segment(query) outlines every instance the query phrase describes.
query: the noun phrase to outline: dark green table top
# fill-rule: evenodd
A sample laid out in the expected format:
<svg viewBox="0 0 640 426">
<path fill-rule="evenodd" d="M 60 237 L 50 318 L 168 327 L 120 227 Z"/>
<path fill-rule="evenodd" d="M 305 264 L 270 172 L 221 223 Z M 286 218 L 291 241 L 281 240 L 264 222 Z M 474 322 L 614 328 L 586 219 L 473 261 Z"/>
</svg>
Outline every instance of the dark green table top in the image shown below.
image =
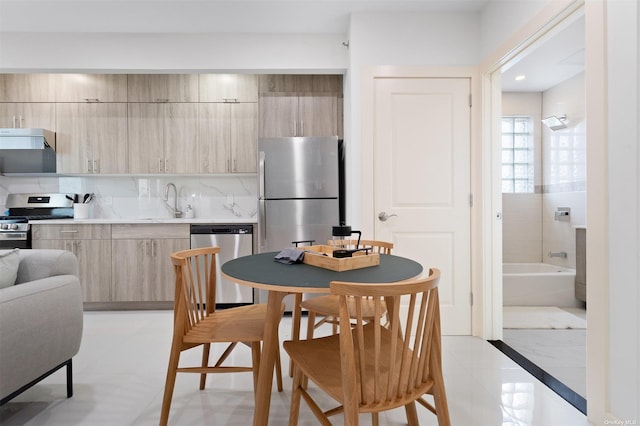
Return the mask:
<svg viewBox="0 0 640 426">
<path fill-rule="evenodd" d="M 422 273 L 423 268 L 419 263 L 410 259 L 393 255 L 380 254 L 380 265 L 340 272 L 338 272 L 305 264 L 283 264 L 273 260 L 278 252 L 270 252 L 237 258 L 224 263 L 221 268 L 222 273 L 234 281 L 243 282 L 254 287 L 272 290 L 299 292 L 312 292 L 327 293 L 331 281 L 343 281 L 377 283 L 395 282 L 416 277 Z"/>
</svg>

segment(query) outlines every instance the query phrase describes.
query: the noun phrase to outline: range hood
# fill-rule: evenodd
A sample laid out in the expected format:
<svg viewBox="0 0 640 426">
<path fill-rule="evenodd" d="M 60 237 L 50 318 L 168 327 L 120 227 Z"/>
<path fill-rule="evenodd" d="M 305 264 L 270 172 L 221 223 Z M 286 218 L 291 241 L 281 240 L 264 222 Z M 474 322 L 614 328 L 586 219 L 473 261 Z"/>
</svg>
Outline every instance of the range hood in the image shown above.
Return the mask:
<svg viewBox="0 0 640 426">
<path fill-rule="evenodd" d="M 55 133 L 44 129 L 14 128 L 0 128 L 0 175 L 25 174 L 51 174 L 56 172 L 55 137 Z"/>
</svg>

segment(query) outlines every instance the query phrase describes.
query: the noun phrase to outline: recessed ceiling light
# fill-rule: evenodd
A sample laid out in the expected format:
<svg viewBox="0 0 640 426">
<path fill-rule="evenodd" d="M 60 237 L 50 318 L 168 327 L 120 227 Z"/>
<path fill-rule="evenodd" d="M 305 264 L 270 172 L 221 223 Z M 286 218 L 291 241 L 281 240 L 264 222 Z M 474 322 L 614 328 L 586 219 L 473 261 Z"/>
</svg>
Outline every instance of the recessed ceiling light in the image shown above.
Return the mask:
<svg viewBox="0 0 640 426">
<path fill-rule="evenodd" d="M 524 75 L 518 75 L 515 77 L 515 81 L 522 81 L 526 79 L 526 76 Z"/>
</svg>

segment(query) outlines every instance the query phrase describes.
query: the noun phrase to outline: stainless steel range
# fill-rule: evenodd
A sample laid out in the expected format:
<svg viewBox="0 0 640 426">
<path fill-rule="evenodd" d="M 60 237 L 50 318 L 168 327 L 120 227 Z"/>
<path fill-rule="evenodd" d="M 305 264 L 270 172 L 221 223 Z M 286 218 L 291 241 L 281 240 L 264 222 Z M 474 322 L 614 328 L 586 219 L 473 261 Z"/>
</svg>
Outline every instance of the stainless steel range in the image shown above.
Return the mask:
<svg viewBox="0 0 640 426">
<path fill-rule="evenodd" d="M 61 219 L 73 217 L 73 195 L 54 193 L 46 194 L 8 194 L 6 204 L 8 211 L 8 216 L 0 216 L 0 248 L 31 248 L 31 232 L 29 221 L 48 219 Z"/>
</svg>

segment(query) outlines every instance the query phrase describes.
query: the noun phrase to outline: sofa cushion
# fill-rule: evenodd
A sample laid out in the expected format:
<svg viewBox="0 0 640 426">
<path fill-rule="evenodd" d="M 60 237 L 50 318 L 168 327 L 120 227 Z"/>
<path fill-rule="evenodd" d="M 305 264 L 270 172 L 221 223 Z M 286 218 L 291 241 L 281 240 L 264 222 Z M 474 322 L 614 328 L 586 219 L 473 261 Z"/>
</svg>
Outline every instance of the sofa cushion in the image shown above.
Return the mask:
<svg viewBox="0 0 640 426">
<path fill-rule="evenodd" d="M 10 250 L 0 250 L 0 288 L 11 286 L 15 284 L 19 265 L 19 250 L 18 248 Z"/>
</svg>

